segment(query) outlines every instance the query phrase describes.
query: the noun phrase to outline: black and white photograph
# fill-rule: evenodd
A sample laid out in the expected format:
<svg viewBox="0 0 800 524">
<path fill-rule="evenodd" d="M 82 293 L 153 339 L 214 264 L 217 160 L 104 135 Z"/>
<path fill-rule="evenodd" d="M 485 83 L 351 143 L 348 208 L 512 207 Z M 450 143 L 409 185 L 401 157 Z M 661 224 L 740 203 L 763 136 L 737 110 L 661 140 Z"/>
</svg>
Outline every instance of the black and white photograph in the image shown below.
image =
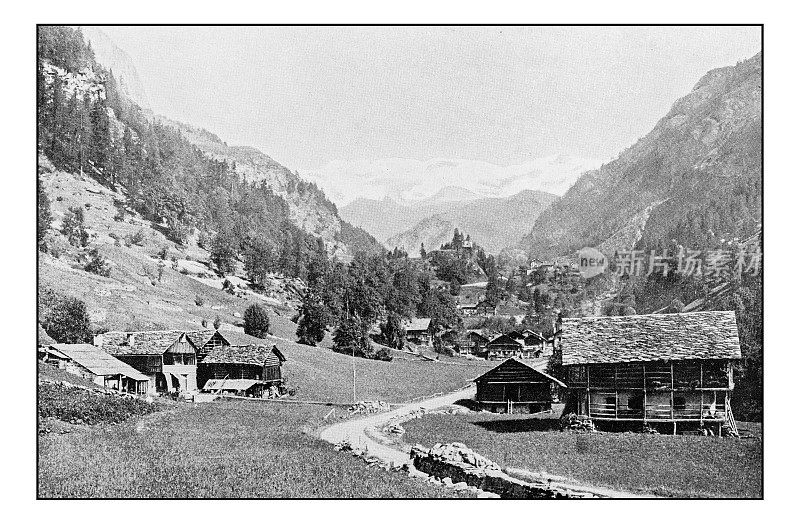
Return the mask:
<svg viewBox="0 0 800 524">
<path fill-rule="evenodd" d="M 31 423 L 18 428 L 35 444 L 35 488 L 36 505 L 54 499 L 460 499 L 459 508 L 470 499 L 764 499 L 765 410 L 773 414 L 769 435 L 788 431 L 793 411 L 765 407 L 764 280 L 764 62 L 770 51 L 763 20 L 697 24 L 325 24 L 63 23 L 43 15 L 19 44 L 36 102 L 23 115 L 33 126 L 18 154 L 36 162 L 36 209 L 19 213 L 35 224 L 35 286 L 19 289 L 36 301 L 10 328 L 37 340 L 16 344 Z M 547 511 L 591 519 L 592 503 Z M 24 187 L 11 198 L 33 203 L 31 167 Z M 148 515 L 108 512 L 111 520 L 157 518 L 158 508 Z M 790 348 L 772 341 L 770 359 L 776 364 Z M 796 396 L 784 383 L 781 395 Z"/>
</svg>

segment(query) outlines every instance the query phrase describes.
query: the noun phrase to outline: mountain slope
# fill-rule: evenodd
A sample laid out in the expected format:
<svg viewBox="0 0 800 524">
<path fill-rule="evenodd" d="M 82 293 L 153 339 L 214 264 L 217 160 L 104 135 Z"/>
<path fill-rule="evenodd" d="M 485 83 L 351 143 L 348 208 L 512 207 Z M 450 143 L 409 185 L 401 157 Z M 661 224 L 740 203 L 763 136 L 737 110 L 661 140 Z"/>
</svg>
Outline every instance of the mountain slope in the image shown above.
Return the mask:
<svg viewBox="0 0 800 524">
<path fill-rule="evenodd" d="M 539 217 L 520 245 L 535 256 L 548 257 L 571 252 L 585 246 L 602 246 L 606 252 L 637 246 L 657 247 L 673 240 L 687 246 L 698 247 L 712 244 L 722 238 L 745 237 L 758 229 L 761 213 L 761 54 L 733 66 L 712 70 L 699 81 L 690 93 L 676 102 L 650 133 L 622 153 L 618 158 L 596 170 L 585 173 L 564 196 Z"/>
<path fill-rule="evenodd" d="M 469 234 L 481 244 L 487 252 L 497 254 L 504 248 L 515 245 L 521 234 L 528 230 L 542 211 L 559 197 L 548 193 L 527 190 L 508 198 L 492 198 L 456 203 L 446 206 L 444 210 L 422 219 L 412 227 L 386 240 L 385 245 L 391 249 L 396 246 L 402 248 L 411 254 L 417 255 L 422 242 L 430 249 L 436 248 L 450 239 L 455 228 Z"/>
<path fill-rule="evenodd" d="M 344 230 L 336 208 L 317 187 L 255 148 L 228 145 L 211 132 L 154 115 L 137 102 L 146 98 L 131 59 L 97 28 L 87 28 L 88 33 L 62 26 L 41 27 L 38 36 L 40 82 L 38 92 L 41 149 L 57 168 L 74 172 L 87 172 L 109 187 L 123 186 L 129 204 L 155 223 L 163 223 L 178 237 L 195 228 L 210 234 L 224 231 L 234 235 L 242 252 L 254 237 L 271 244 L 273 251 L 285 251 L 288 243 L 313 244 L 306 236 L 322 240 L 330 254 L 345 257 L 353 253 L 346 241 L 353 240 L 360 246 L 379 250 L 379 244 L 362 231 L 348 225 Z M 108 70 L 116 66 L 128 80 Z M 91 99 L 85 99 L 84 92 L 91 92 Z"/>
<path fill-rule="evenodd" d="M 149 101 L 145 90 L 139 78 L 138 73 L 129 55 L 115 44 L 112 39 L 96 26 L 82 26 L 81 30 L 86 40 L 90 43 L 98 62 L 102 64 L 114 74 L 120 85 L 121 91 L 144 109 L 149 109 Z"/>
</svg>

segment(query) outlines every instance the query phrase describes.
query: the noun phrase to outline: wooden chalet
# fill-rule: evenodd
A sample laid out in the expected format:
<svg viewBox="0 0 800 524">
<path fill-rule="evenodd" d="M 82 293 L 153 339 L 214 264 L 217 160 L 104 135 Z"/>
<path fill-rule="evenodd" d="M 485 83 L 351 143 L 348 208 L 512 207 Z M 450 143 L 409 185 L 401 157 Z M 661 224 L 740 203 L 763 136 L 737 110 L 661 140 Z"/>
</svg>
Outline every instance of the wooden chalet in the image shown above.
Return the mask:
<svg viewBox="0 0 800 524">
<path fill-rule="evenodd" d="M 483 316 L 495 316 L 497 313 L 497 305 L 484 299 L 478 302 L 475 309 L 475 314 Z"/>
<path fill-rule="evenodd" d="M 544 370 L 547 364 L 547 360 L 533 361 L 524 361 L 514 358 L 510 358 L 474 380 L 477 386 L 476 401 L 481 408 L 494 412 L 518 413 L 535 413 L 551 409 L 554 394 L 558 387 L 566 387 L 565 383 L 547 374 Z"/>
<path fill-rule="evenodd" d="M 487 360 L 499 360 L 519 356 L 522 352 L 523 347 L 521 342 L 508 334 L 501 334 L 487 343 Z"/>
<path fill-rule="evenodd" d="M 456 353 L 462 355 L 467 355 L 471 354 L 476 355 L 485 350 L 489 339 L 477 331 L 471 330 L 466 331 L 448 330 L 443 334 L 442 339 L 444 343 Z"/>
<path fill-rule="evenodd" d="M 149 389 L 149 378 L 127 364 L 91 344 L 53 344 L 47 347 L 48 353 L 53 352 L 60 356 L 55 362 L 59 368 L 92 381 L 101 386 L 123 392 L 142 395 L 147 394 Z"/>
<path fill-rule="evenodd" d="M 430 318 L 417 318 L 402 322 L 406 333 L 406 339 L 411 342 L 420 345 L 428 346 L 432 345 L 431 320 Z"/>
<path fill-rule="evenodd" d="M 569 390 L 565 411 L 597 421 L 630 422 L 671 425 L 673 433 L 680 428 L 695 430 L 699 427 L 716 431 L 718 436 L 726 423 L 735 434 L 736 427 L 730 405 L 730 397 L 733 386 L 733 362 L 741 358 L 736 318 L 733 311 L 638 315 L 613 317 L 564 318 L 560 335 L 560 348 L 562 363 L 565 368 Z"/>
<path fill-rule="evenodd" d="M 284 382 L 281 371 L 282 363 L 287 360 L 275 345 L 271 347 L 261 344 L 216 346 L 207 353 L 198 367 L 198 380 L 204 391 L 231 392 L 245 396 L 263 397 L 275 394 L 282 388 Z"/>
<path fill-rule="evenodd" d="M 477 307 L 478 303 L 476 302 L 474 303 L 471 302 L 467 303 L 460 303 L 456 306 L 463 316 L 474 316 L 477 312 Z"/>
<path fill-rule="evenodd" d="M 193 331 L 167 330 L 159 331 L 125 332 L 117 331 L 104 333 L 95 337 L 95 345 L 149 377 L 151 391 L 162 392 L 184 392 L 197 390 L 197 369 L 198 351 L 213 334 L 213 330 Z"/>
</svg>

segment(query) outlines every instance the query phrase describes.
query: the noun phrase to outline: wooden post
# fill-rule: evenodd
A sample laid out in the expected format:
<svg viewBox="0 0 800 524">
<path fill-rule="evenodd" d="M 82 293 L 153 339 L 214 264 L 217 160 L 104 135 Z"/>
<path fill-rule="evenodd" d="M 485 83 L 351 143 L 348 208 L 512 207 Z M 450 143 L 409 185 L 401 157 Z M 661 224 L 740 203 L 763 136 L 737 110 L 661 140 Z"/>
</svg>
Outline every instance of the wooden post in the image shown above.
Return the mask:
<svg viewBox="0 0 800 524">
<path fill-rule="evenodd" d="M 703 388 L 703 363 L 701 359 L 700 364 L 700 375 L 699 379 L 701 398 L 700 408 L 699 415 L 701 426 L 703 428 L 703 405 L 705 398 Z"/>
<path fill-rule="evenodd" d="M 646 422 L 647 405 L 646 382 L 646 369 L 645 364 L 642 364 L 643 380 L 643 407 L 642 405 L 643 413 L 643 422 Z"/>
<path fill-rule="evenodd" d="M 591 411 L 591 402 L 590 379 L 590 370 L 591 366 L 586 364 L 586 380 L 587 388 L 586 386 L 587 396 L 587 400 L 586 405 L 587 415 L 590 419 L 592 414 Z"/>
<path fill-rule="evenodd" d="M 618 364 L 614 364 L 614 378 L 615 398 L 614 402 L 615 402 L 614 406 L 615 414 L 615 420 L 618 420 L 618 388 L 619 390 L 618 383 Z"/>
<path fill-rule="evenodd" d="M 671 391 L 671 397 L 670 402 L 671 400 L 670 408 L 671 418 L 674 422 L 675 418 L 674 407 L 674 364 L 671 360 L 670 364 L 671 384 L 670 393 Z M 676 434 L 675 430 L 672 434 Z"/>
</svg>

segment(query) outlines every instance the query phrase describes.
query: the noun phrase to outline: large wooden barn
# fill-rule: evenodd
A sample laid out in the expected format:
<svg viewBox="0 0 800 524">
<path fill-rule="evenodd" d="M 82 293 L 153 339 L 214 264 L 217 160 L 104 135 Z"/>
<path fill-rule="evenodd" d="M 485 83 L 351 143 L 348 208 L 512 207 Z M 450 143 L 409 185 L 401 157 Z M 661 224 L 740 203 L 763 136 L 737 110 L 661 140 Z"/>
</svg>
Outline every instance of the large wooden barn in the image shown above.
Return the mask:
<svg viewBox="0 0 800 524">
<path fill-rule="evenodd" d="M 270 392 L 276 392 L 283 386 L 281 367 L 286 358 L 275 345 L 271 347 L 261 344 L 235 345 L 225 345 L 215 347 L 208 352 L 198 367 L 198 381 L 203 390 L 214 391 L 228 391 L 243 395 L 260 397 L 268 396 Z"/>
<path fill-rule="evenodd" d="M 730 311 L 703 312 L 602 317 L 564 318 L 560 338 L 560 349 L 569 387 L 569 393 L 565 411 L 588 417 L 595 421 L 662 424 L 672 430 L 705 428 L 719 435 L 724 425 L 737 432 L 730 406 L 730 397 L 733 386 L 733 364 L 741 355 L 735 313 Z"/>
<path fill-rule="evenodd" d="M 474 380 L 477 386 L 476 401 L 482 409 L 486 409 L 493 412 L 507 412 L 535 413 L 551 409 L 554 394 L 557 387 L 566 387 L 565 383 L 547 374 L 544 370 L 547 364 L 547 360 L 533 361 L 524 361 L 514 358 L 510 358 Z"/>
<path fill-rule="evenodd" d="M 205 342 L 214 332 L 210 330 L 195 331 L 166 330 L 162 331 L 123 332 L 118 331 L 105 333 L 95 338 L 95 345 L 149 377 L 151 391 L 164 392 L 184 392 L 197 390 L 197 372 L 198 346 L 202 347 Z"/>
</svg>

